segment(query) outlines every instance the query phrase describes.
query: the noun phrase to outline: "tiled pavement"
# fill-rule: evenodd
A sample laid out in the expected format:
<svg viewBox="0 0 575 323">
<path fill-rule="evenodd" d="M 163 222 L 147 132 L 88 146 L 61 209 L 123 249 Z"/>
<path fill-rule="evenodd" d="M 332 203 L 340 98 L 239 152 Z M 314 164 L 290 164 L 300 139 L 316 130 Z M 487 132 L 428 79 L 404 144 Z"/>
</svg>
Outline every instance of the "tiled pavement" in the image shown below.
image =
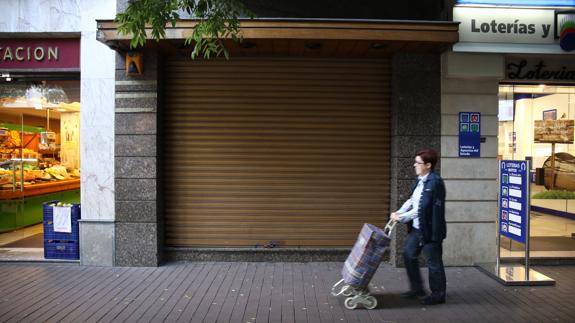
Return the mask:
<svg viewBox="0 0 575 323">
<path fill-rule="evenodd" d="M 473 267 L 447 267 L 448 296 L 446 305 L 423 306 L 414 301 L 401 299 L 399 295 L 407 286 L 404 269 L 381 265 L 372 282 L 372 291 L 377 295 L 379 306 L 373 310 L 358 309 L 349 311 L 343 307 L 343 298 L 330 296 L 331 287 L 340 277 L 341 263 L 170 263 L 158 268 L 123 268 L 87 267 L 65 264 L 34 264 L 0 263 L 0 321 L 49 322 L 247 322 L 497 322 L 575 322 L 575 266 L 538 266 L 533 268 L 557 280 L 556 286 L 529 287 L 505 287 Z"/>
</svg>

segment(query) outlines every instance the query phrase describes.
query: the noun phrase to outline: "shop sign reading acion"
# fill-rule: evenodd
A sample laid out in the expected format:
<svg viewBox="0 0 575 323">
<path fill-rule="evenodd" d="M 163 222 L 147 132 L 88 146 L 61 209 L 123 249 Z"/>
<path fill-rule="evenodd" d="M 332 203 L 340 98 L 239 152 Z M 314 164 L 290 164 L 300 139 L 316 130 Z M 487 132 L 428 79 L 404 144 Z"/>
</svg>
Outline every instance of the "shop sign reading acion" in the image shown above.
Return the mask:
<svg viewBox="0 0 575 323">
<path fill-rule="evenodd" d="M 459 157 L 480 157 L 480 112 L 459 112 Z"/>
<path fill-rule="evenodd" d="M 526 239 L 526 225 L 528 213 L 528 205 L 527 186 L 529 183 L 527 175 L 529 167 L 527 161 L 507 160 L 500 161 L 500 173 L 499 216 L 499 226 L 500 234 L 521 243 L 525 243 Z"/>
<path fill-rule="evenodd" d="M 80 65 L 80 43 L 79 39 L 51 39 L 0 39 L 0 69 L 63 69 L 70 70 L 79 69 Z"/>
</svg>

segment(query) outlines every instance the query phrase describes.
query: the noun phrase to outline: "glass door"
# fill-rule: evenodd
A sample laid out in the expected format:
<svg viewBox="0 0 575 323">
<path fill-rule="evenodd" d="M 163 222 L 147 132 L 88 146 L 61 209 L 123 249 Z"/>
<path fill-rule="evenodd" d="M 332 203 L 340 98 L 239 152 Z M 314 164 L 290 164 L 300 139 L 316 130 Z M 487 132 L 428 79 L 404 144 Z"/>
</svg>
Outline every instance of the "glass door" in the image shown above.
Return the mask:
<svg viewBox="0 0 575 323">
<path fill-rule="evenodd" d="M 531 160 L 530 191 L 530 237 L 530 252 L 532 257 L 575 257 L 575 145 L 573 130 L 575 122 L 575 87 L 566 86 L 544 85 L 499 85 L 499 112 L 498 153 L 500 159 Z M 524 246 L 508 239 L 502 239 L 501 255 L 512 257 L 523 254 Z"/>
</svg>

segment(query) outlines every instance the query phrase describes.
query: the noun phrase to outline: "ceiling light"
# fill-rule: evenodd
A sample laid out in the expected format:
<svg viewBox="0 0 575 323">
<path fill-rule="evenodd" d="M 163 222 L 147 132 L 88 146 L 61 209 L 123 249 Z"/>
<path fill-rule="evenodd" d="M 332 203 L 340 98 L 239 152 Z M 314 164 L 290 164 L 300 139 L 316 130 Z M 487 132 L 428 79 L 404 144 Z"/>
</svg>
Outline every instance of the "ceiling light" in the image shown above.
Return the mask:
<svg viewBox="0 0 575 323">
<path fill-rule="evenodd" d="M 304 45 L 307 49 L 316 50 L 321 48 L 322 47 L 322 43 L 315 41 L 309 41 L 304 44 Z"/>
<path fill-rule="evenodd" d="M 375 49 L 382 49 L 387 46 L 383 43 L 375 42 L 370 44 L 370 48 Z"/>
<path fill-rule="evenodd" d="M 251 41 L 243 41 L 239 44 L 240 46 L 241 47 L 245 49 L 248 49 L 256 47 L 256 43 Z"/>
</svg>

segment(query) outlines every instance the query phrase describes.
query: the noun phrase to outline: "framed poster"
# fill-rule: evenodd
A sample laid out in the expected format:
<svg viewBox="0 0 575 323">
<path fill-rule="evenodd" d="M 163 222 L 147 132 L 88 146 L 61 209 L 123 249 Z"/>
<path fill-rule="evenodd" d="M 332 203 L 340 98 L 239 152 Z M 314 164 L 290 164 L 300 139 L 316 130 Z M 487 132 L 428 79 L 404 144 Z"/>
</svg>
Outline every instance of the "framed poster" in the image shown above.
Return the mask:
<svg viewBox="0 0 575 323">
<path fill-rule="evenodd" d="M 551 109 L 549 110 L 544 110 L 543 113 L 542 120 L 557 120 L 557 110 L 555 109 Z"/>
<path fill-rule="evenodd" d="M 534 143 L 558 143 L 573 144 L 574 140 L 574 136 L 575 120 L 534 120 Z"/>
</svg>

